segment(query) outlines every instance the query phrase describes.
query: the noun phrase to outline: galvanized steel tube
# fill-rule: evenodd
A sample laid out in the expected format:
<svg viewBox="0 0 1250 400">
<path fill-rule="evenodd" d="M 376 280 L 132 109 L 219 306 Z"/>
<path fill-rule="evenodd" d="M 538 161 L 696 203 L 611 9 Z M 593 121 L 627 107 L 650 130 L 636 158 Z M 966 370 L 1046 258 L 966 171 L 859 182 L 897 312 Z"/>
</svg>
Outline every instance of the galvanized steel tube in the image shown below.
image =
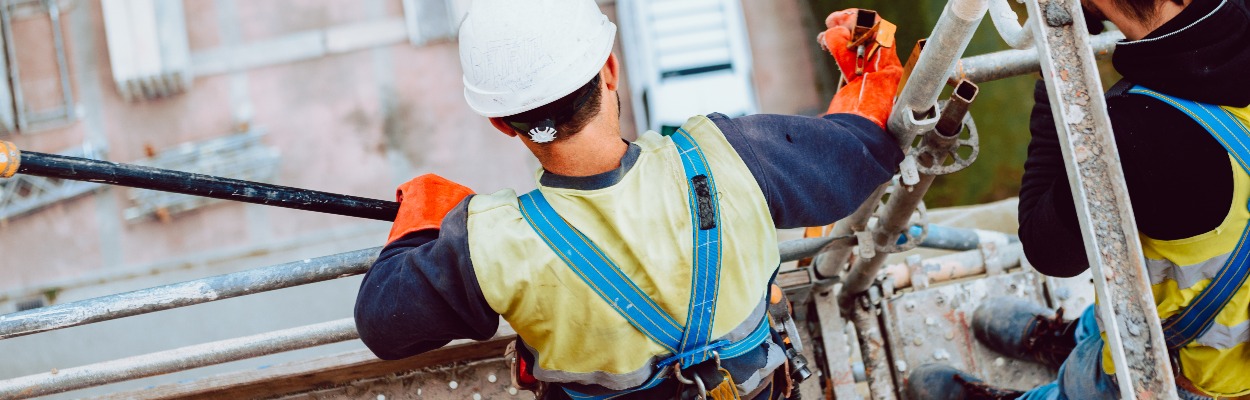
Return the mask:
<svg viewBox="0 0 1250 400">
<path fill-rule="evenodd" d="M 927 42 L 909 78 L 908 83 L 900 92 L 889 122 L 889 129 L 896 137 L 901 146 L 909 147 L 914 137 L 925 130 L 924 126 L 918 127 L 910 124 L 912 121 L 925 118 L 927 113 L 933 109 L 957 62 L 965 51 L 974 33 L 987 11 L 989 0 L 951 0 L 944 9 Z"/>
<path fill-rule="evenodd" d="M 963 129 L 963 124 L 969 105 L 975 98 L 979 90 L 976 85 L 963 80 L 953 94 L 934 129 L 923 138 L 927 147 L 934 152 L 920 151 L 916 156 L 918 165 L 925 168 L 942 165 L 953 150 L 959 148 L 958 135 Z M 895 184 L 895 189 L 888 200 L 873 232 L 873 240 L 878 249 L 894 244 L 898 241 L 899 234 L 908 230 L 913 214 L 921 203 L 924 196 L 936 177 L 933 173 L 920 173 L 918 182 L 913 186 L 905 188 L 900 184 Z M 845 304 L 871 286 L 889 254 L 883 251 L 878 251 L 871 257 L 861 257 L 856 259 L 847 273 L 838 300 Z"/>
<path fill-rule="evenodd" d="M 24 311 L 0 316 L 0 339 L 4 339 L 187 306 L 251 294 L 361 274 L 368 270 L 381 248 L 369 248 L 329 256 L 302 260 L 273 266 L 150 288 Z"/>
<path fill-rule="evenodd" d="M 1027 50 L 1006 50 L 963 58 L 956 67 L 955 71 L 947 78 L 951 83 L 963 79 L 979 83 L 1008 78 L 1021 75 L 1041 72 L 1041 66 L 1036 48 Z M 1125 38 L 1120 31 L 1110 31 L 1090 37 L 1090 44 L 1097 59 L 1106 59 L 1113 54 L 1116 43 Z"/>
<path fill-rule="evenodd" d="M 934 110 L 938 98 L 959 57 L 963 54 L 977 27 L 987 11 L 989 0 L 951 0 L 944 9 L 937 23 L 896 102 L 889 123 L 889 131 L 894 134 L 898 143 L 905 151 L 910 149 L 914 136 L 932 127 L 916 122 L 930 117 L 927 113 Z M 864 230 L 889 182 L 879 187 L 876 193 L 868 197 L 858 211 L 836 223 L 832 236 L 841 236 Z M 840 274 L 850 256 L 850 249 L 825 252 L 816 262 L 816 271 L 820 276 L 830 277 Z"/>
<path fill-rule="evenodd" d="M 175 372 L 250 358 L 355 339 L 359 337 L 352 317 L 338 320 L 249 336 L 190 346 L 83 366 L 0 381 L 0 399 L 19 399 L 46 395 Z"/>
</svg>

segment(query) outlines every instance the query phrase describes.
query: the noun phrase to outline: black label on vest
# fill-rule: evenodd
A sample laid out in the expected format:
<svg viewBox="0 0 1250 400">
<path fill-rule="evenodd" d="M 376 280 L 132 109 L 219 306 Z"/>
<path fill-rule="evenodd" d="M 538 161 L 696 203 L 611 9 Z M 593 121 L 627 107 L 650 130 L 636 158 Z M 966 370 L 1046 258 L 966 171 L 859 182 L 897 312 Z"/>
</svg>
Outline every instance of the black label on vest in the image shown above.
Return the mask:
<svg viewBox="0 0 1250 400">
<path fill-rule="evenodd" d="M 716 227 L 715 206 L 707 175 L 697 175 L 691 179 L 691 184 L 694 191 L 697 204 L 697 211 L 700 230 L 708 230 Z"/>
</svg>

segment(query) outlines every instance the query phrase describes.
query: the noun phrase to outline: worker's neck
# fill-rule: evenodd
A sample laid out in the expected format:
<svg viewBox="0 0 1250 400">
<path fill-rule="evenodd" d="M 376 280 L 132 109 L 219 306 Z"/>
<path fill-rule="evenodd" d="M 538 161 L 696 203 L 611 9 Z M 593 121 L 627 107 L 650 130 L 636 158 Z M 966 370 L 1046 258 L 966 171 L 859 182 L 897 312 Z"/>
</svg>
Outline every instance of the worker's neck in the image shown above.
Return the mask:
<svg viewBox="0 0 1250 400">
<path fill-rule="evenodd" d="M 596 120 L 574 135 L 547 145 L 531 145 L 531 149 L 545 170 L 551 173 L 564 176 L 577 177 L 590 176 L 608 172 L 620 167 L 620 163 L 629 146 L 620 138 L 619 124 L 613 124 L 600 120 Z"/>
<path fill-rule="evenodd" d="M 1111 21 L 1123 32 L 1127 40 L 1141 40 L 1160 27 L 1177 16 L 1190 4 L 1192 0 L 1184 0 L 1183 4 L 1178 4 L 1170 0 L 1166 0 L 1159 3 L 1159 7 L 1154 18 L 1149 21 L 1139 21 L 1121 13 L 1118 21 L 1114 19 Z M 1113 15 L 1108 15 L 1109 20 Z"/>
</svg>

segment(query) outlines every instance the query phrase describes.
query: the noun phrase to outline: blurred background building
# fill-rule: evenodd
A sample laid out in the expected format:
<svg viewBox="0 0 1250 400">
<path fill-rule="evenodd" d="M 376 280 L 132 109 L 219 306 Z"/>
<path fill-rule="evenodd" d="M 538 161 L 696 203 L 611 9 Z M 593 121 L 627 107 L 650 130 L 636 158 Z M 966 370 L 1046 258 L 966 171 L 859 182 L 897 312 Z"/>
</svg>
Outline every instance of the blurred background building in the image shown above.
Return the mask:
<svg viewBox="0 0 1250 400">
<path fill-rule="evenodd" d="M 464 105 L 455 35 L 468 0 L 0 0 L 0 16 L 5 51 L 0 57 L 0 138 L 25 149 L 204 173 L 373 198 L 392 199 L 395 185 L 419 174 L 435 172 L 485 193 L 504 188 L 531 189 L 538 164 L 518 142 L 499 133 Z M 19 176 L 0 182 L 0 314 L 381 245 L 390 226 L 386 223 L 254 205 L 213 201 L 117 187 Z M 622 125 L 628 134 L 644 123 L 659 129 L 673 111 L 692 106 L 697 112 L 819 114 L 829 98 L 818 87 L 829 67 L 818 62 L 812 5 L 805 1 L 636 1 L 631 25 L 623 25 L 617 51 L 626 63 Z M 9 378 L 309 324 L 350 316 L 359 278 L 349 278 L 0 341 L 0 380 Z M 134 389 L 361 348 L 357 341 L 63 394 L 71 397 Z M 669 98 L 675 90 L 719 90 L 712 103 L 680 104 Z M 607 15 L 617 20 L 617 2 L 599 1 Z"/>
</svg>

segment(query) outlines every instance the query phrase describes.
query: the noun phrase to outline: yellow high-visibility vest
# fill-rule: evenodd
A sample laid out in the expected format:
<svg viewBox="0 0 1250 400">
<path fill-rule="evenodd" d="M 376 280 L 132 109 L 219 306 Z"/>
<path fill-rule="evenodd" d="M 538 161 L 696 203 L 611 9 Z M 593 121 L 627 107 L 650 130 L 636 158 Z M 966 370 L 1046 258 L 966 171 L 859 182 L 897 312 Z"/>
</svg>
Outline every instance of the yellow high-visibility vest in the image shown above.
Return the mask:
<svg viewBox="0 0 1250 400">
<path fill-rule="evenodd" d="M 475 196 L 468 205 L 468 245 L 479 285 L 490 307 L 508 320 L 536 358 L 534 376 L 542 381 L 593 384 L 619 391 L 639 385 L 652 375 L 654 362 L 669 354 L 631 325 L 603 300 L 556 255 L 521 216 L 516 193 L 507 190 L 492 194 Z M 593 191 L 539 186 L 543 194 L 560 215 L 597 245 L 640 289 L 677 321 L 685 321 L 690 299 L 693 240 L 687 182 L 675 144 L 668 138 L 649 131 L 634 143 L 642 149 L 637 160 L 617 184 Z M 767 285 L 779 264 L 775 227 L 762 191 L 751 172 L 712 121 L 699 115 L 682 126 L 698 143 L 716 180 L 720 211 L 722 266 L 712 338 L 734 341 L 752 332 L 764 320 Z"/>
</svg>

